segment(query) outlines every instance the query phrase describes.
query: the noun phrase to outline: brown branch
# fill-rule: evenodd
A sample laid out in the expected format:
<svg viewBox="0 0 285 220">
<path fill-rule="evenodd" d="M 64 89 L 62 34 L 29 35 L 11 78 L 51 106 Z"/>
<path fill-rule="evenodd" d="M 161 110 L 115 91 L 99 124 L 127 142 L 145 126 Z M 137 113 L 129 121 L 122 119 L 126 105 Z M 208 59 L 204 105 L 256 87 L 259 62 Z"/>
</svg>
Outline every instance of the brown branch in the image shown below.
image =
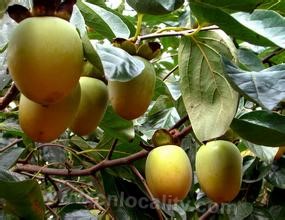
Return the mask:
<svg viewBox="0 0 285 220">
<path fill-rule="evenodd" d="M 114 150 L 118 142 L 118 139 L 115 139 L 110 149 L 106 158 L 108 160 L 110 160 L 112 156 Z"/>
<path fill-rule="evenodd" d="M 185 115 L 185 116 L 181 118 L 178 122 L 174 123 L 176 124 L 172 126 L 169 130 L 172 130 L 178 128 L 182 125 L 188 120 L 189 120 L 189 116 L 187 115 Z"/>
<path fill-rule="evenodd" d="M 19 93 L 19 91 L 16 86 L 14 82 L 3 97 L 0 97 L 0 110 L 2 110 L 6 108 L 9 104 L 11 102 L 16 98 Z"/>
<path fill-rule="evenodd" d="M 106 160 L 106 159 L 93 166 L 89 168 L 83 169 L 63 169 L 49 168 L 36 165 L 26 164 L 16 164 L 15 169 L 14 171 L 18 171 L 19 172 L 23 171 L 31 173 L 38 173 L 50 175 L 65 176 L 86 176 L 91 175 L 100 170 L 111 167 L 122 165 L 126 165 L 136 160 L 142 159 L 148 155 L 148 151 L 144 150 L 142 150 L 138 152 L 133 154 L 126 157 L 110 160 Z"/>
<path fill-rule="evenodd" d="M 217 213 L 217 211 L 220 207 L 221 206 L 217 203 L 216 203 L 208 209 L 199 219 L 200 220 L 206 220 L 210 218 L 211 216 L 212 215 L 216 213 Z"/>
<path fill-rule="evenodd" d="M 131 164 L 130 167 L 133 173 L 137 176 L 144 186 L 148 194 L 151 201 L 154 205 L 155 208 L 158 215 L 159 220 L 164 220 L 163 214 L 159 206 L 157 199 L 155 199 L 147 184 L 145 179 L 144 178 L 140 173 L 135 166 Z"/>
<path fill-rule="evenodd" d="M 64 180 L 57 179 L 56 181 L 65 185 L 66 186 L 67 186 L 78 193 L 83 197 L 85 198 L 94 204 L 94 207 L 101 211 L 105 211 L 105 209 L 93 198 L 79 189 L 69 182 Z"/>
<path fill-rule="evenodd" d="M 182 129 L 182 131 L 178 132 L 175 134 L 173 136 L 174 139 L 178 139 L 180 140 L 182 139 L 192 131 L 192 126 L 190 125 Z"/>
<path fill-rule="evenodd" d="M 47 206 L 51 209 L 57 207 L 57 206 L 60 202 L 62 197 L 62 192 L 59 188 L 57 184 L 55 183 L 54 178 L 53 180 L 50 176 L 46 175 L 46 179 L 49 180 L 49 181 L 54 188 L 56 192 L 56 200 L 53 202 L 49 204 L 46 204 L 46 206 Z"/>
<path fill-rule="evenodd" d="M 6 146 L 0 149 L 0 153 L 1 153 L 7 150 L 12 147 L 16 144 L 22 141 L 22 139 L 18 139 L 14 140 L 14 141 L 10 143 Z"/>
</svg>

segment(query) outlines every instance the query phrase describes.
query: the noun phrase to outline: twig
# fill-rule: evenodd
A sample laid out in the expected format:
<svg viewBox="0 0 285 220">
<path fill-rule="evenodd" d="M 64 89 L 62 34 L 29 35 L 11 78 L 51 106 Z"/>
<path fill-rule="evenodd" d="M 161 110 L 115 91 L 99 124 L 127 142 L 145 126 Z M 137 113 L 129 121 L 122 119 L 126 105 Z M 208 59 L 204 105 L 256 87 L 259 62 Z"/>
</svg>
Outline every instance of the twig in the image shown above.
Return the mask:
<svg viewBox="0 0 285 220">
<path fill-rule="evenodd" d="M 53 214 L 56 220 L 60 220 L 60 218 L 58 214 L 48 205 L 46 205 L 47 209 L 52 213 L 52 216 Z"/>
<path fill-rule="evenodd" d="M 31 173 L 40 173 L 49 175 L 66 176 L 86 176 L 91 175 L 100 170 L 111 167 L 128 164 L 136 160 L 142 159 L 148 155 L 148 151 L 144 150 L 142 150 L 138 152 L 133 154 L 126 157 L 110 160 L 104 160 L 93 166 L 89 168 L 83 169 L 61 169 L 49 168 L 36 165 L 26 164 L 19 164 L 21 163 L 16 164 L 14 172 L 15 171 L 19 171 L 17 172 L 23 171 Z"/>
<path fill-rule="evenodd" d="M 180 140 L 182 139 L 192 131 L 192 126 L 190 125 L 182 129 L 182 131 L 175 133 L 173 136 L 174 139 L 180 139 Z"/>
<path fill-rule="evenodd" d="M 112 159 L 111 158 L 116 145 L 117 145 L 118 141 L 118 139 L 115 139 L 110 149 L 106 158 L 108 160 Z"/>
<path fill-rule="evenodd" d="M 170 71 L 162 80 L 163 81 L 164 81 L 173 73 L 178 69 L 178 65 L 177 65 L 171 70 Z"/>
<path fill-rule="evenodd" d="M 192 33 L 198 30 L 196 29 L 192 29 L 190 30 L 185 30 L 176 32 L 176 31 L 167 32 L 161 33 L 154 33 L 146 35 L 140 36 L 138 36 L 136 44 L 138 44 L 143 40 L 155 38 L 167 37 L 176 36 L 184 36 Z M 204 31 L 211 30 L 219 29 L 219 27 L 215 25 L 213 25 L 211 26 L 205 27 L 200 29 L 200 31 Z"/>
<path fill-rule="evenodd" d="M 14 100 L 19 93 L 19 91 L 16 86 L 14 82 L 13 82 L 11 86 L 3 97 L 0 97 L 0 110 L 2 110 L 6 108 L 9 104 L 10 102 Z"/>
<path fill-rule="evenodd" d="M 217 203 L 216 203 L 208 209 L 199 219 L 200 220 L 206 220 L 212 215 L 215 213 L 217 213 L 217 209 L 221 208 L 219 207 L 221 206 Z"/>
<path fill-rule="evenodd" d="M 14 141 L 10 143 L 6 146 L 0 149 L 0 153 L 1 153 L 7 150 L 12 147 L 16 144 L 22 141 L 22 139 L 18 139 L 14 140 Z"/>
<path fill-rule="evenodd" d="M 182 125 L 188 120 L 189 120 L 189 116 L 187 115 L 185 115 L 185 116 L 181 118 L 178 122 L 174 123 L 176 124 L 172 126 L 169 130 L 172 130 L 178 128 Z"/>
<path fill-rule="evenodd" d="M 56 192 L 56 200 L 50 204 L 46 204 L 48 207 L 52 209 L 52 208 L 57 207 L 57 206 L 60 202 L 62 197 L 62 193 L 61 191 L 55 182 L 54 179 L 53 180 L 50 176 L 46 175 L 45 178 L 51 183 L 54 188 Z"/>
<path fill-rule="evenodd" d="M 129 165 L 132 171 L 140 180 L 144 186 L 148 194 L 151 201 L 154 205 L 155 208 L 158 215 L 159 220 L 164 220 L 163 214 L 158 204 L 158 202 L 154 197 L 147 184 L 144 178 L 137 169 L 134 165 L 131 164 Z"/>
<path fill-rule="evenodd" d="M 64 180 L 57 179 L 56 181 L 63 184 L 64 185 L 65 185 L 72 189 L 72 190 L 77 192 L 82 196 L 93 203 L 96 208 L 101 211 L 105 211 L 105 209 L 93 198 L 85 193 L 81 190 L 76 187 L 69 182 Z"/>
<path fill-rule="evenodd" d="M 284 50 L 283 48 L 278 48 L 276 49 L 271 53 L 262 59 L 262 63 L 269 63 L 269 60 L 273 57 L 285 51 Z"/>
</svg>

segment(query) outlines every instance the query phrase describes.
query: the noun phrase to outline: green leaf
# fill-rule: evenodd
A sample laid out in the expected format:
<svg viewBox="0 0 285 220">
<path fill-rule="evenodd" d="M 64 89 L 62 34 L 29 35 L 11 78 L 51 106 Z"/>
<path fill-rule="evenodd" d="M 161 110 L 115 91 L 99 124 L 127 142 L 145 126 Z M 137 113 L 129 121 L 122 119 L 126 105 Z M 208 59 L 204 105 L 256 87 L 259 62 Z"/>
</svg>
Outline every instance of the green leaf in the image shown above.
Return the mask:
<svg viewBox="0 0 285 220">
<path fill-rule="evenodd" d="M 280 146 L 285 145 L 285 116 L 283 116 L 274 112 L 271 112 L 259 110 L 257 111 L 253 111 L 245 114 L 238 118 L 234 118 L 232 122 L 231 127 L 238 135 L 244 139 L 256 144 L 260 145 L 269 146 Z"/>
<path fill-rule="evenodd" d="M 231 220 L 239 220 L 244 219 L 248 216 L 253 212 L 253 206 L 251 203 L 247 202 L 244 202 L 240 201 L 236 203 L 227 203 L 222 205 L 222 210 L 224 210 L 224 214 L 225 213 L 229 216 Z"/>
<path fill-rule="evenodd" d="M 183 100 L 195 134 L 200 141 L 207 140 L 218 137 L 224 134 L 228 128 L 236 112 L 238 100 L 238 95 L 231 87 L 224 75 L 224 71 L 221 61 L 221 55 L 223 55 L 233 59 L 235 58 L 234 47 L 230 39 L 221 31 L 211 31 L 207 32 L 202 32 L 192 37 L 183 37 L 180 44 L 179 51 L 179 71 L 181 79 L 180 81 Z"/>
<path fill-rule="evenodd" d="M 130 32 L 127 25 L 123 22 L 121 18 L 109 11 L 103 8 L 93 4 L 79 0 L 78 0 L 77 5 L 81 12 L 84 18 L 87 25 L 92 28 L 104 38 L 111 40 L 114 38 L 129 38 L 130 36 Z"/>
<path fill-rule="evenodd" d="M 239 12 L 232 15 L 237 21 L 245 27 L 253 31 L 263 37 L 264 37 L 269 40 L 274 44 L 282 48 L 285 48 L 285 19 L 281 15 L 274 11 L 270 10 L 255 10 L 255 11 L 251 13 Z"/>
<path fill-rule="evenodd" d="M 139 0 L 127 0 L 127 3 L 139 13 L 146 14 L 157 15 L 166 14 L 171 12 L 177 9 L 183 5 L 184 1 L 185 0 L 166 0 L 168 1 L 162 0 L 145 0 L 143 1 Z"/>
<path fill-rule="evenodd" d="M 231 10 L 238 11 L 246 11 L 250 12 L 254 9 L 259 5 L 265 1 L 263 0 L 242 0 L 244 1 L 236 0 L 203 0 L 202 2 L 206 4 L 214 6 L 227 10 L 227 9 L 233 11 Z M 192 0 L 195 2 L 200 2 L 197 0 Z"/>
<path fill-rule="evenodd" d="M 170 97 L 171 97 L 171 94 L 169 90 L 164 81 L 163 81 L 159 78 L 157 76 L 156 81 L 155 89 L 153 99 L 156 100 L 159 96 L 164 95 Z"/>
<path fill-rule="evenodd" d="M 40 187 L 36 180 L 28 180 L 17 182 L 10 177 L 7 182 L 7 178 L 3 178 L 2 174 L 7 171 L 0 170 L 0 198 L 5 199 L 6 203 L 6 209 L 11 212 L 23 219 L 38 220 L 44 219 L 45 207 Z"/>
<path fill-rule="evenodd" d="M 278 220 L 282 220 L 282 219 L 285 215 L 285 207 L 280 205 L 275 205 L 277 206 L 271 206 L 269 210 L 271 214 L 273 217 L 273 219 Z"/>
<path fill-rule="evenodd" d="M 133 139 L 135 135 L 132 121 L 126 120 L 118 116 L 113 110 L 111 106 L 109 106 L 102 120 L 99 125 L 99 127 L 103 129 L 104 131 L 110 135 L 123 141 L 128 141 Z"/>
<path fill-rule="evenodd" d="M 93 67 L 97 74 L 105 75 L 104 74 L 104 70 L 103 65 L 99 56 L 97 52 L 90 41 L 87 34 L 86 34 L 82 36 L 82 40 L 84 51 L 85 58 L 92 64 L 93 64 Z"/>
<path fill-rule="evenodd" d="M 257 55 L 251 50 L 243 48 L 239 48 L 241 49 L 238 49 L 238 53 L 237 54 L 239 62 L 248 70 L 253 71 L 260 71 L 264 69 L 264 65 L 263 64 Z"/>
<path fill-rule="evenodd" d="M 129 54 L 124 50 L 117 47 L 111 46 L 105 46 L 98 44 L 96 44 L 96 50 L 102 62 L 104 68 L 105 76 L 108 80 L 114 80 L 123 82 L 128 81 L 137 76 L 143 71 L 144 67 L 144 63 L 140 60 Z"/>
<path fill-rule="evenodd" d="M 245 71 L 240 69 L 227 59 L 223 59 L 225 71 L 227 72 L 226 76 L 232 84 L 234 88 L 249 99 L 257 103 L 263 107 L 271 110 L 275 107 L 282 101 L 285 99 L 285 64 L 276 65 L 261 71 Z"/>
<path fill-rule="evenodd" d="M 146 195 L 133 183 L 128 182 L 110 175 L 104 171 L 101 171 L 104 187 L 112 212 L 116 218 L 118 220 L 134 219 L 139 220 L 152 220 L 157 219 L 157 215 L 153 206 Z"/>
<path fill-rule="evenodd" d="M 168 129 L 174 125 L 180 118 L 178 113 L 176 109 L 173 107 L 163 109 L 163 106 L 168 103 L 164 103 L 162 105 L 159 98 L 155 104 L 157 103 L 158 107 L 162 107 L 162 110 L 152 109 L 146 117 L 141 120 L 143 120 L 141 125 L 138 129 L 150 140 L 152 136 L 157 129 L 162 129 L 160 128 Z M 163 102 L 165 99 L 160 100 Z M 155 105 L 154 108 L 158 108 Z"/>
<path fill-rule="evenodd" d="M 25 149 L 24 148 L 16 147 L 15 148 L 11 148 L 4 151 L 5 152 L 0 153 L 0 167 L 2 167 L 8 169 L 12 166 L 13 166 Z"/>
<path fill-rule="evenodd" d="M 265 0 L 263 4 L 258 7 L 262 9 L 272 10 L 276 11 L 283 16 L 285 15 L 285 4 L 284 0 L 267 0 L 266 2 Z"/>
<path fill-rule="evenodd" d="M 87 208 L 82 205 L 76 204 L 70 204 L 64 207 L 64 208 L 60 210 L 60 216 L 62 220 L 79 219 L 97 220 L 98 218 L 98 217 L 93 215 Z"/>
<path fill-rule="evenodd" d="M 5 167 L 0 167 L 0 182 L 2 181 L 9 182 L 13 182 L 20 181 L 19 177 L 15 175 L 16 174 L 5 169 Z"/>
<path fill-rule="evenodd" d="M 79 30 L 81 37 L 83 36 L 87 33 L 86 26 L 84 18 L 79 9 L 76 5 L 73 8 L 73 10 L 72 15 L 70 19 L 70 23 L 72 24 Z"/>
<path fill-rule="evenodd" d="M 271 147 L 256 145 L 247 141 L 243 141 L 243 142 L 250 150 L 252 152 L 259 158 L 263 161 L 269 164 L 273 162 L 275 156 L 278 150 L 278 147 Z"/>
<path fill-rule="evenodd" d="M 249 184 L 255 184 L 251 186 L 256 186 L 252 189 L 251 190 L 253 195 L 248 195 L 249 198 L 257 194 L 256 197 L 258 196 L 259 190 L 258 188 L 261 188 L 261 183 L 263 179 L 267 176 L 271 168 L 271 164 L 266 163 L 260 160 L 259 158 L 250 156 L 247 156 L 243 157 L 243 177 L 242 182 Z"/>
<path fill-rule="evenodd" d="M 270 36 L 270 27 L 268 26 L 265 30 L 265 34 L 263 29 L 266 25 L 273 25 L 271 28 L 277 27 L 273 24 L 271 24 L 271 20 L 267 21 L 266 18 L 259 15 L 262 20 L 258 20 L 261 24 L 254 24 L 257 26 L 253 29 L 248 28 L 250 27 L 245 26 L 239 22 L 238 18 L 241 19 L 242 17 L 235 18 L 221 9 L 217 7 L 200 2 L 191 1 L 190 6 L 193 13 L 198 19 L 201 25 L 211 23 L 217 25 L 229 35 L 236 38 L 253 44 L 265 46 L 271 46 L 275 44 L 270 37 L 268 38 L 266 37 Z M 248 20 L 253 23 L 254 21 L 249 20 L 252 19 L 251 14 L 243 13 L 248 15 Z M 275 35 L 278 33 L 274 33 Z"/>
<path fill-rule="evenodd" d="M 120 18 L 127 26 L 130 32 L 129 37 L 132 36 L 134 36 L 136 31 L 136 29 L 133 22 L 130 21 L 127 16 L 120 13 L 112 9 L 105 6 L 101 6 L 101 7 L 110 12 L 114 14 Z"/>
<path fill-rule="evenodd" d="M 273 165 L 267 177 L 266 178 L 272 185 L 282 189 L 285 189 L 285 161 L 282 157 L 281 159 L 277 161 L 277 163 Z"/>
<path fill-rule="evenodd" d="M 254 206 L 254 208 L 252 214 L 246 219 L 249 220 L 274 220 L 271 215 L 267 207 Z"/>
</svg>

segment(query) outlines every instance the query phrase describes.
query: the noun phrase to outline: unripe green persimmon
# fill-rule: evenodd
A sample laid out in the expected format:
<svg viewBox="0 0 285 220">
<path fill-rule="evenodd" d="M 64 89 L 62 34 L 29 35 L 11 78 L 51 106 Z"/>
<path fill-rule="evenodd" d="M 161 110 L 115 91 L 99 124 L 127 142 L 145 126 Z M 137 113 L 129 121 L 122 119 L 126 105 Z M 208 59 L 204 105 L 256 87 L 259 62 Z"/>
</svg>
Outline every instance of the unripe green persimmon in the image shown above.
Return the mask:
<svg viewBox="0 0 285 220">
<path fill-rule="evenodd" d="M 82 42 L 75 28 L 68 22 L 60 18 L 54 17 L 32 17 L 24 20 L 17 26 L 11 36 L 7 51 L 7 58 L 9 70 L 12 78 L 15 82 L 18 88 L 26 97 L 35 102 L 42 104 L 50 104 L 55 103 L 67 96 L 76 85 L 81 75 L 83 63 L 83 51 Z"/>
<path fill-rule="evenodd" d="M 154 68 L 150 62 L 145 59 L 140 57 L 136 57 L 145 63 L 145 67 L 141 74 L 127 82 L 113 81 L 109 81 L 108 85 L 108 89 L 110 101 L 113 108 L 115 112 L 123 118 L 130 120 L 137 118 L 145 113 L 151 101 L 154 92 L 155 86 L 155 82 L 156 76 Z"/>
<path fill-rule="evenodd" d="M 81 97 L 79 106 L 78 111 L 70 127 L 73 132 L 79 135 L 86 135 L 94 131 L 103 117 L 107 107 L 108 101 L 108 95 L 107 86 L 101 81 L 97 79 L 89 77 L 81 77 L 79 82 L 81 86 Z"/>
<path fill-rule="evenodd" d="M 145 167 L 145 171 L 146 181 L 148 186 L 154 197 L 165 203 L 176 203 L 185 198 L 190 190 L 192 183 L 192 170 L 190 161 L 187 155 L 183 149 L 178 146 L 174 145 L 166 145 L 154 148 L 149 154 L 146 161 Z"/>
<path fill-rule="evenodd" d="M 71 93 L 62 100 L 54 104 L 50 105 L 42 105 L 34 102 L 25 97 L 23 94 L 21 94 L 19 106 L 19 123 L 21 127 L 25 134 L 33 140 L 39 142 L 49 142 L 59 137 L 65 130 L 70 124 L 74 117 L 75 117 L 80 100 L 81 91 L 79 83 L 72 91 Z"/>
<path fill-rule="evenodd" d="M 196 155 L 196 171 L 199 183 L 202 189 L 206 194 L 209 198 L 218 203 L 229 202 L 233 200 L 236 197 L 240 190 L 242 177 L 242 158 L 238 149 L 234 144 L 228 141 L 220 140 L 211 141 L 206 144 L 201 146 L 198 151 Z"/>
</svg>

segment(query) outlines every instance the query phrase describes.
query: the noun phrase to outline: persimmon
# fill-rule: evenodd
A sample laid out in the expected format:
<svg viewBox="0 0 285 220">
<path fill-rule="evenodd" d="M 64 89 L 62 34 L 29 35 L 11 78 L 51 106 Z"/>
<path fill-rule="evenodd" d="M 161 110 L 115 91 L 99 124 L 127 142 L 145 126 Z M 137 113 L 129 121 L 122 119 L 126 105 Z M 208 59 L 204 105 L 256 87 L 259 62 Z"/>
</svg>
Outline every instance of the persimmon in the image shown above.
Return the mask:
<svg viewBox="0 0 285 220">
<path fill-rule="evenodd" d="M 140 74 L 134 78 L 126 82 L 116 81 L 109 81 L 108 85 L 108 89 L 110 101 L 113 108 L 115 112 L 123 118 L 130 120 L 137 118 L 144 114 L 148 107 L 151 101 L 154 91 L 155 87 L 156 75 L 155 70 L 151 63 L 147 60 L 143 58 L 136 56 L 136 58 L 144 62 L 145 66 L 144 70 Z"/>
<path fill-rule="evenodd" d="M 154 148 L 149 154 L 146 161 L 145 169 L 146 181 L 148 186 L 154 197 L 165 203 L 176 203 L 184 199 L 187 195 L 190 190 L 192 183 L 192 169 L 190 161 L 185 151 L 181 147 L 174 145 L 165 145 Z"/>
<path fill-rule="evenodd" d="M 7 59 L 9 71 L 19 90 L 29 99 L 40 104 L 50 104 L 58 102 L 68 95 L 78 82 L 82 71 L 83 63 L 83 49 L 81 39 L 74 26 L 62 19 L 57 17 L 32 17 L 21 21 L 12 34 L 9 43 L 7 51 Z"/>
<path fill-rule="evenodd" d="M 196 171 L 199 183 L 202 189 L 206 194 L 209 198 L 218 203 L 226 202 L 230 202 L 236 197 L 240 190 L 242 177 L 242 158 L 238 149 L 234 144 L 228 141 L 220 140 L 211 141 L 200 147 L 196 155 Z"/>
</svg>

